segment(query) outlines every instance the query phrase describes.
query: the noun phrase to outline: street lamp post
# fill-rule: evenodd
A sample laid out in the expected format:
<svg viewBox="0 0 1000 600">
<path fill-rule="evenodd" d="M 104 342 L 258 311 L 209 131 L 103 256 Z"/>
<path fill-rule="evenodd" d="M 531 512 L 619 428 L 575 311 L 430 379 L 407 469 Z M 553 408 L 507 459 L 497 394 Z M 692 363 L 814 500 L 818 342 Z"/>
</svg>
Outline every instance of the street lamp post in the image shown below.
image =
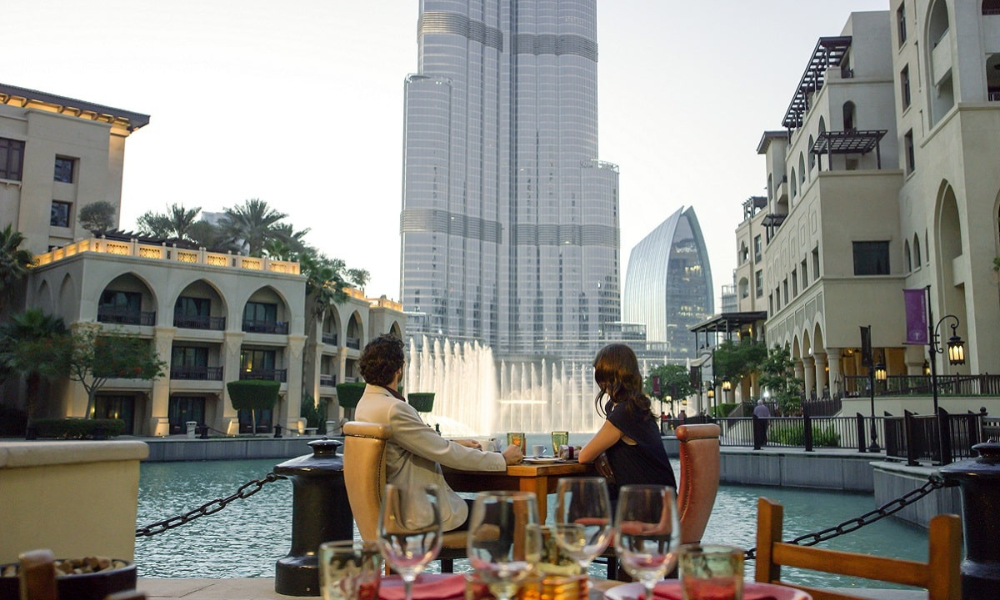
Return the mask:
<svg viewBox="0 0 1000 600">
<path fill-rule="evenodd" d="M 876 381 L 885 381 L 887 377 L 886 369 L 884 363 L 881 361 L 876 364 L 869 365 L 869 379 L 871 410 L 871 427 L 870 431 L 871 439 L 871 443 L 867 450 L 871 453 L 876 453 L 880 452 L 880 448 L 877 442 L 877 431 L 874 401 L 875 395 L 875 387 Z"/>
<path fill-rule="evenodd" d="M 957 327 L 961 324 L 957 316 L 951 314 L 943 316 L 935 325 L 931 304 L 931 285 L 925 287 L 927 307 L 929 359 L 933 404 L 933 408 L 937 426 L 939 458 L 939 464 L 950 464 L 950 456 L 946 462 L 944 454 L 941 417 L 939 412 L 938 399 L 936 356 L 945 352 L 940 342 L 940 328 L 949 319 L 955 321 L 950 326 L 952 330 L 952 334 L 947 343 L 947 354 L 951 365 L 965 365 L 964 342 L 961 337 L 957 335 Z"/>
</svg>

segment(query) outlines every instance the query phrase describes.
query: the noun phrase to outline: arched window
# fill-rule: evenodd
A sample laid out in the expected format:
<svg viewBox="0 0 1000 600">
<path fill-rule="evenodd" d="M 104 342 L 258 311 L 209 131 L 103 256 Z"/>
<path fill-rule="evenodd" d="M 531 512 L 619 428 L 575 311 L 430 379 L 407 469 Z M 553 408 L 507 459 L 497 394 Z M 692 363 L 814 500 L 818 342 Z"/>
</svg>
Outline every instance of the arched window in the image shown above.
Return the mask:
<svg viewBox="0 0 1000 600">
<path fill-rule="evenodd" d="M 982 15 L 1000 15 L 1000 0 L 983 0 L 982 7 Z"/>
<path fill-rule="evenodd" d="M 904 240 L 904 261 L 906 272 L 911 272 L 913 268 L 912 266 L 911 257 L 910 245 L 908 240 Z"/>
<path fill-rule="evenodd" d="M 934 5 L 930 13 L 929 27 L 928 32 L 929 40 L 933 49 L 948 32 L 949 26 L 949 21 L 947 5 L 945 0 L 938 0 Z"/>
<path fill-rule="evenodd" d="M 843 129 L 846 131 L 854 131 L 856 128 L 856 114 L 854 102 L 847 101 L 843 106 Z"/>
<path fill-rule="evenodd" d="M 791 188 L 790 192 L 790 196 L 793 198 L 797 195 L 797 182 L 794 167 L 791 172 L 790 183 Z"/>
<path fill-rule="evenodd" d="M 913 251 L 914 265 L 918 268 L 922 265 L 921 254 L 921 248 L 918 234 L 914 234 L 913 243 Z"/>
<path fill-rule="evenodd" d="M 800 151 L 798 162 L 799 176 L 799 183 L 804 184 L 806 177 L 806 170 L 803 155 Z"/>
<path fill-rule="evenodd" d="M 824 118 L 821 116 L 819 120 L 818 127 L 818 133 L 821 135 L 827 131 L 826 126 Z"/>
<path fill-rule="evenodd" d="M 812 151 L 814 144 L 814 139 L 812 135 L 809 136 L 807 152 L 808 158 L 808 165 L 810 173 L 811 173 L 815 165 L 815 156 Z"/>
</svg>

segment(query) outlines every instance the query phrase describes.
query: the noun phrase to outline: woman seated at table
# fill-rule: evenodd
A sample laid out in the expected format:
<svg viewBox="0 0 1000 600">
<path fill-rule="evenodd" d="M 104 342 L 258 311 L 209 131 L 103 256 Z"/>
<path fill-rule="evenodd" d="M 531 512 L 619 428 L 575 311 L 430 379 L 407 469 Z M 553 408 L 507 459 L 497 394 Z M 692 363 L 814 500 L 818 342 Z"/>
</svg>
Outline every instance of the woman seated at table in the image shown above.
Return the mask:
<svg viewBox="0 0 1000 600">
<path fill-rule="evenodd" d="M 676 488 L 676 480 L 661 439 L 661 434 L 649 400 L 642 392 L 642 378 L 635 353 L 625 344 L 610 344 L 599 351 L 594 362 L 595 380 L 600 390 L 595 400 L 596 410 L 607 419 L 595 435 L 580 451 L 579 458 L 580 463 L 592 463 L 605 451 L 614 477 L 614 484 L 609 486 L 612 504 L 616 504 L 619 486 L 634 484 L 659 484 Z"/>
<path fill-rule="evenodd" d="M 465 525 L 469 511 L 469 505 L 448 486 L 443 476 L 441 465 L 460 470 L 477 471 L 505 471 L 507 465 L 519 463 L 523 457 L 519 446 L 511 445 L 501 453 L 483 451 L 476 440 L 446 440 L 423 422 L 418 413 L 397 390 L 405 362 L 403 341 L 393 336 L 383 334 L 367 344 L 360 357 L 360 371 L 367 384 L 355 412 L 355 420 L 391 425 L 392 433 L 386 447 L 386 481 L 418 492 L 430 484 L 437 485 L 442 492 L 441 520 L 443 531 L 450 531 Z"/>
</svg>

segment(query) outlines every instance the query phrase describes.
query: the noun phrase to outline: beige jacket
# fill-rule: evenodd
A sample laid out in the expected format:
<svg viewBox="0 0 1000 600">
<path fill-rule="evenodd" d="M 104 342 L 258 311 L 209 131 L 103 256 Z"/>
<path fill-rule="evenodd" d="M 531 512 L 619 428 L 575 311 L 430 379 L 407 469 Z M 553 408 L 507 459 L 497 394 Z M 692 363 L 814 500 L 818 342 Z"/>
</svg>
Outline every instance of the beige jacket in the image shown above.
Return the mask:
<svg viewBox="0 0 1000 600">
<path fill-rule="evenodd" d="M 462 525 L 468 517 L 468 506 L 446 483 L 440 465 L 459 470 L 476 471 L 506 471 L 506 463 L 501 453 L 476 450 L 446 440 L 425 424 L 413 407 L 391 395 L 385 388 L 368 384 L 355 412 L 355 419 L 359 421 L 386 424 L 392 426 L 392 436 L 387 443 L 386 454 L 386 482 L 418 490 L 429 484 L 436 484 L 442 492 L 443 503 L 441 513 L 443 531 L 450 531 Z"/>
</svg>

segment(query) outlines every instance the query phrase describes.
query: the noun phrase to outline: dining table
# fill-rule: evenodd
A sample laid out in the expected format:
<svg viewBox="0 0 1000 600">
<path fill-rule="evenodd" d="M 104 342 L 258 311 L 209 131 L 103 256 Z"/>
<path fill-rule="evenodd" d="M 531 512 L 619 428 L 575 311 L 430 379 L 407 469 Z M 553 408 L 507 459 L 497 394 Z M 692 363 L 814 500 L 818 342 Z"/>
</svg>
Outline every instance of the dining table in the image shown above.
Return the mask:
<svg viewBox="0 0 1000 600">
<path fill-rule="evenodd" d="M 443 467 L 446 482 L 457 492 L 497 491 L 502 490 L 535 492 L 539 513 L 544 518 L 547 514 L 547 495 L 556 491 L 558 480 L 564 477 L 585 477 L 598 475 L 593 464 L 582 464 L 574 460 L 560 460 L 541 463 L 524 462 L 508 466 L 505 472 L 464 471 Z"/>
</svg>

